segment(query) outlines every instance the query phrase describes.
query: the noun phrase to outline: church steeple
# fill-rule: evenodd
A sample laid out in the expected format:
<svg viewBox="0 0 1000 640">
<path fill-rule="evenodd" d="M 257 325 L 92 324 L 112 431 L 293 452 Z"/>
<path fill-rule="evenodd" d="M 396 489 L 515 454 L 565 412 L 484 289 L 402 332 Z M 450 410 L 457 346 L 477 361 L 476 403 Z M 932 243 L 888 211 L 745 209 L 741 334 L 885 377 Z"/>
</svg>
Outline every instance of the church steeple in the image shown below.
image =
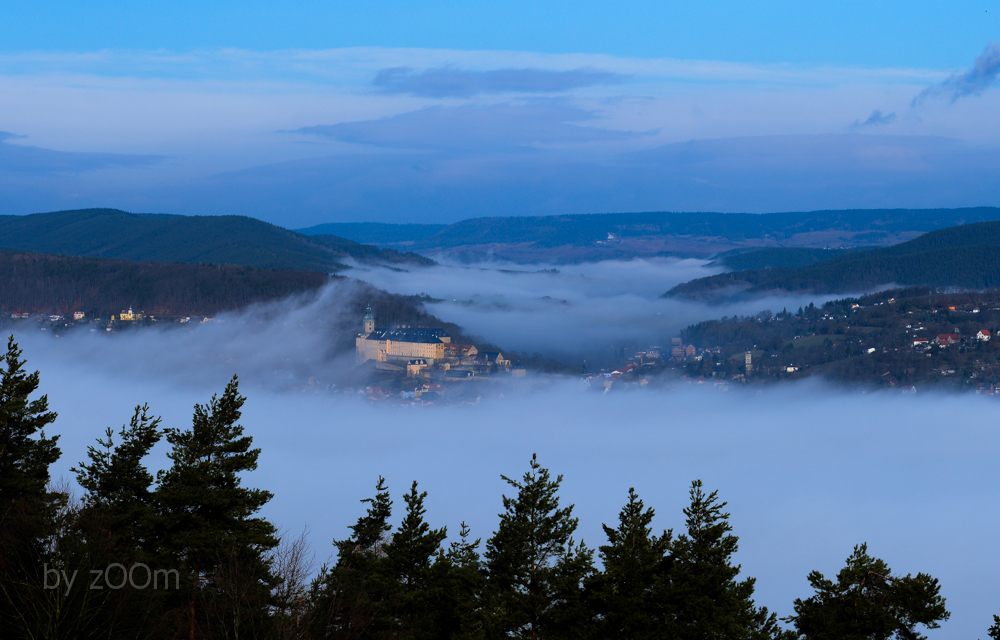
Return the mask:
<svg viewBox="0 0 1000 640">
<path fill-rule="evenodd" d="M 366 312 L 363 318 L 363 325 L 364 329 L 363 332 L 366 336 L 374 332 L 375 326 L 375 321 L 374 316 L 369 304 L 366 309 Z"/>
</svg>

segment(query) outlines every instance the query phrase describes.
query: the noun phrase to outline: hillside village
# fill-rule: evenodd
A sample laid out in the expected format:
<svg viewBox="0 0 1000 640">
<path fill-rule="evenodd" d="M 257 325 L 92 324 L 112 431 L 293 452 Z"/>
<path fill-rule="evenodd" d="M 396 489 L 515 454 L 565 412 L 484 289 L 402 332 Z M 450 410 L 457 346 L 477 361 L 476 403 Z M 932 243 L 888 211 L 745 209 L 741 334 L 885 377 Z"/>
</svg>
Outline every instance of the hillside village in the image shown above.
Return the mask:
<svg viewBox="0 0 1000 640">
<path fill-rule="evenodd" d="M 180 316 L 148 315 L 142 311 L 135 311 L 130 307 L 117 314 L 106 316 L 94 316 L 82 311 L 73 311 L 62 314 L 15 312 L 10 313 L 9 320 L 2 323 L 9 328 L 16 328 L 23 331 L 30 328 L 41 331 L 47 331 L 59 334 L 75 329 L 86 328 L 93 332 L 114 332 L 137 327 L 157 325 L 182 324 L 212 322 L 215 318 L 208 316 Z"/>
<path fill-rule="evenodd" d="M 933 389 L 955 389 L 1000 396 L 1000 343 L 993 338 L 1000 327 L 1000 292 L 949 293 L 919 286 L 829 302 L 820 307 L 810 305 L 793 313 L 765 311 L 751 317 L 736 317 L 699 323 L 682 332 L 683 339 L 697 347 L 667 361 L 663 365 L 687 379 L 700 382 L 729 381 L 761 383 L 819 375 L 831 380 L 859 386 L 893 389 L 909 393 Z"/>
<path fill-rule="evenodd" d="M 664 346 L 622 348 L 615 366 L 591 372 L 586 365 L 549 367 L 548 372 L 563 377 L 581 377 L 587 387 L 605 393 L 678 384 L 709 384 L 724 391 L 734 385 L 758 385 L 815 376 L 850 385 L 912 393 L 934 389 L 964 390 L 1000 397 L 1000 342 L 993 337 L 1000 328 L 1000 292 L 943 293 L 929 288 L 911 288 L 828 302 L 821 307 L 810 305 L 797 311 L 763 312 L 750 317 L 723 318 L 692 325 Z M 379 326 L 369 305 L 354 341 L 355 370 L 314 382 L 327 392 L 357 394 L 372 401 L 425 404 L 467 402 L 502 392 L 503 384 L 526 377 L 529 369 L 538 372 L 545 368 L 523 362 L 524 357 L 466 342 L 456 343 L 445 328 L 407 325 Z M 130 307 L 111 317 L 90 317 L 80 310 L 63 315 L 13 312 L 4 323 L 11 328 L 45 331 L 57 336 L 72 330 L 111 333 L 142 327 L 196 325 L 215 321 L 209 316 L 152 316 Z"/>
</svg>

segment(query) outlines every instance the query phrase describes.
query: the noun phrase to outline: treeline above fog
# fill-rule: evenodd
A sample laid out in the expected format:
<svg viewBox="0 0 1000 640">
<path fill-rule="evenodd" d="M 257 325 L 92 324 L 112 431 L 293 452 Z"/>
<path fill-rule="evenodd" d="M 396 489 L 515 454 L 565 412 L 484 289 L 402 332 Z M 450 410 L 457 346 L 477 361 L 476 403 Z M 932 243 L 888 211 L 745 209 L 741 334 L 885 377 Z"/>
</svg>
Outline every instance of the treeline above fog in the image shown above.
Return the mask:
<svg viewBox="0 0 1000 640">
<path fill-rule="evenodd" d="M 44 396 L 35 397 L 40 376 L 27 373 L 17 345 L 10 340 L 0 381 L 0 636 L 7 640 L 30 638 L 248 638 L 635 639 L 921 638 L 917 630 L 936 628 L 949 617 L 938 581 L 925 573 L 898 575 L 859 544 L 835 578 L 809 573 L 811 592 L 796 600 L 784 630 L 776 616 L 754 601 L 755 582 L 732 563 L 739 544 L 720 497 L 693 481 L 679 533 L 652 530 L 653 511 L 630 489 L 617 522 L 604 525 L 605 540 L 595 550 L 574 538 L 579 522 L 559 497 L 561 481 L 532 457 L 522 475 L 506 477 L 497 526 L 484 543 L 463 525 L 449 543 L 446 529 L 426 522 L 425 494 L 414 481 L 397 506 L 380 477 L 362 515 L 332 544 L 337 558 L 312 575 L 305 538 L 287 538 L 258 513 L 273 494 L 250 486 L 260 453 L 239 423 L 243 401 L 235 377 L 222 394 L 195 408 L 190 427 L 162 427 L 143 405 L 117 434 L 110 427 L 75 468 L 83 496 L 49 485 L 49 467 L 61 456 L 57 438 L 40 435 L 56 421 Z M 161 437 L 170 444 L 169 465 L 154 476 L 143 461 Z M 1000 638 L 1000 619 L 996 619 L 990 637 Z M 398 510 L 403 513 L 398 527 L 390 524 Z"/>
<path fill-rule="evenodd" d="M 581 246 L 609 240 L 609 234 L 619 237 L 689 236 L 718 239 L 736 243 L 748 240 L 785 240 L 799 234 L 814 234 L 832 231 L 845 231 L 856 236 L 856 243 L 874 246 L 887 243 L 896 234 L 929 231 L 962 224 L 1000 219 L 1000 209 L 992 207 L 955 209 L 843 210 L 762 214 L 657 212 L 614 213 L 549 216 L 522 216 L 474 218 L 447 225 L 390 225 L 375 223 L 335 223 L 299 230 L 304 233 L 330 233 L 372 244 L 392 244 L 408 241 L 417 249 L 451 248 L 469 245 L 529 243 L 539 247 Z"/>
<path fill-rule="evenodd" d="M 315 271 L 277 270 L 227 265 L 140 262 L 0 251 L 0 310 L 4 313 L 24 312 L 63 313 L 82 310 L 92 317 L 109 316 L 131 307 L 148 315 L 213 315 L 222 311 L 241 309 L 252 304 L 317 290 L 332 279 L 328 274 Z"/>
<path fill-rule="evenodd" d="M 733 250 L 722 254 L 708 266 L 712 267 L 723 266 L 735 271 L 771 268 L 796 268 L 803 267 L 843 255 L 852 250 L 844 249 L 822 249 L 798 247 L 776 247 L 748 251 L 744 250 Z"/>
<path fill-rule="evenodd" d="M 666 293 L 665 297 L 705 298 L 720 294 L 763 294 L 776 291 L 787 292 L 838 293 L 860 291 L 887 284 L 914 285 L 982 289 L 1000 287 L 1000 222 L 983 222 L 929 232 L 913 240 L 889 247 L 852 252 L 799 267 L 747 269 L 698 279 L 678 285 Z M 768 251 L 772 262 L 781 254 L 796 251 L 792 249 L 773 249 Z M 752 261 L 754 252 L 739 258 L 745 262 Z"/>
<path fill-rule="evenodd" d="M 135 214 L 113 209 L 84 209 L 19 216 L 0 216 L 0 247 L 55 254 L 159 262 L 213 263 L 248 266 L 262 268 L 334 272 L 346 269 L 345 259 L 368 263 L 429 265 L 435 263 L 419 255 L 375 247 L 328 235 L 306 236 L 253 218 L 242 216 L 187 216 L 160 214 Z"/>
</svg>

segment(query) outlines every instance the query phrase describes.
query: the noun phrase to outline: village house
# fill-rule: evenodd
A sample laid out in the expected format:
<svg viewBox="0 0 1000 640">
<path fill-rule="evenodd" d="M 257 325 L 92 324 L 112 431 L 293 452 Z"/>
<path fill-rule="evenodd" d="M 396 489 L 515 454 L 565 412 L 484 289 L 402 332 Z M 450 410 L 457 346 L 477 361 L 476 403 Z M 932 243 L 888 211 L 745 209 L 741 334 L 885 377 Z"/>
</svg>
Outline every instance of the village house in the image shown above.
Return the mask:
<svg viewBox="0 0 1000 640">
<path fill-rule="evenodd" d="M 981 329 L 976 336 L 977 340 L 982 341 L 989 341 L 991 338 L 991 332 L 985 329 Z"/>
<path fill-rule="evenodd" d="M 451 343 L 446 343 L 444 349 L 444 357 L 446 361 L 452 364 L 467 365 L 475 364 L 475 359 L 478 353 L 477 349 L 474 345 L 470 345 Z"/>
<path fill-rule="evenodd" d="M 511 361 L 505 358 L 501 352 L 481 352 L 476 357 L 476 364 L 484 369 L 502 371 L 509 371 L 511 366 Z"/>
</svg>

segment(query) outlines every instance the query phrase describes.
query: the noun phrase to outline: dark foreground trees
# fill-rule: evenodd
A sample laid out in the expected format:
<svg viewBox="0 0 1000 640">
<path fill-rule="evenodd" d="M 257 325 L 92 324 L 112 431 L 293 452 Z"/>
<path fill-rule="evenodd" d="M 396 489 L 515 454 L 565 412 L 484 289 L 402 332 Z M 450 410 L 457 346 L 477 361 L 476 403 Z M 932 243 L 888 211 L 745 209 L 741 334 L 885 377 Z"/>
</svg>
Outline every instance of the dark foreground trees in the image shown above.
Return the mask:
<svg viewBox="0 0 1000 640">
<path fill-rule="evenodd" d="M 282 616 L 295 607 L 291 593 L 301 594 L 303 556 L 291 545 L 279 550 L 274 527 L 256 514 L 272 495 L 265 491 L 243 487 L 243 475 L 255 468 L 259 453 L 238 423 L 243 402 L 236 379 L 206 405 L 196 405 L 191 429 L 160 429 L 160 420 L 150 415 L 148 406 L 137 407 L 133 419 L 116 434 L 110 428 L 75 469 L 83 498 L 73 498 L 67 487 L 50 484 L 49 467 L 60 456 L 55 437 L 47 438 L 41 430 L 57 418 L 47 410 L 47 397 L 32 398 L 39 385 L 39 373 L 27 374 L 19 347 L 10 339 L 0 382 L 0 638 L 248 638 L 277 637 L 275 629 L 288 629 Z M 164 434 L 171 445 L 169 466 L 155 478 L 143 461 Z M 300 582 L 298 591 L 288 589 L 291 578 Z"/>
<path fill-rule="evenodd" d="M 576 545 L 572 537 L 578 522 L 572 515 L 573 505 L 561 508 L 557 492 L 563 476 L 552 479 L 550 473 L 533 456 L 528 470 L 519 481 L 502 477 L 518 493 L 511 497 L 504 496 L 498 529 L 486 545 L 485 564 L 487 579 L 486 601 L 492 636 L 498 637 L 535 638 L 578 638 L 584 636 L 589 625 L 581 587 L 584 579 L 593 571 L 592 554 L 582 543 Z"/>
<path fill-rule="evenodd" d="M 670 545 L 673 561 L 670 573 L 671 592 L 667 600 L 672 604 L 673 637 L 680 639 L 724 638 L 754 640 L 787 636 L 779 627 L 776 615 L 755 606 L 753 598 L 755 579 L 750 577 L 738 582 L 740 567 L 730 562 L 738 547 L 738 538 L 733 534 L 728 515 L 723 510 L 727 504 L 718 502 L 717 492 L 705 494 L 701 481 L 694 481 L 690 490 L 691 503 L 685 510 L 687 533 L 681 535 Z"/>
<path fill-rule="evenodd" d="M 630 488 L 627 503 L 620 513 L 618 529 L 602 525 L 609 542 L 598 549 L 604 570 L 588 577 L 587 588 L 594 618 L 594 636 L 600 640 L 626 637 L 642 640 L 660 638 L 671 631 L 673 626 L 672 609 L 668 599 L 673 559 L 671 555 L 672 531 L 666 531 L 658 536 L 653 534 L 651 526 L 655 510 L 646 507 L 634 490 Z"/>
<path fill-rule="evenodd" d="M 886 562 L 868 555 L 867 544 L 857 545 L 834 581 L 815 571 L 809 574 L 808 579 L 816 594 L 804 600 L 797 599 L 794 604 L 795 614 L 787 618 L 802 637 L 811 640 L 857 640 L 873 638 L 913 640 L 925 637 L 916 632 L 919 625 L 933 630 L 950 617 L 937 580 L 926 574 L 894 576 Z"/>
<path fill-rule="evenodd" d="M 239 393 L 235 375 L 220 398 L 214 395 L 209 404 L 195 406 L 192 428 L 188 430 L 168 429 L 165 436 L 173 448 L 169 454 L 172 466 L 158 474 L 158 485 L 153 495 L 158 549 L 161 557 L 169 558 L 183 575 L 187 596 L 188 638 L 195 639 L 199 624 L 217 624 L 237 635 L 252 635 L 266 624 L 265 611 L 270 591 L 278 584 L 266 554 L 278 545 L 275 526 L 255 514 L 273 497 L 270 492 L 242 487 L 241 474 L 255 470 L 260 450 L 251 448 L 252 440 L 238 423 L 245 400 Z M 208 600 L 205 604 L 213 620 L 207 620 L 199 612 L 200 600 Z"/>
<path fill-rule="evenodd" d="M 510 639 L 788 639 L 920 639 L 919 628 L 935 628 L 949 616 L 937 581 L 926 574 L 894 576 L 883 561 L 870 557 L 865 546 L 858 546 L 834 581 L 812 572 L 813 596 L 795 601 L 790 630 L 782 630 L 775 615 L 754 602 L 754 582 L 732 561 L 739 545 L 723 503 L 698 480 L 691 484 L 682 533 L 653 533 L 654 513 L 632 489 L 614 527 L 604 525 L 606 540 L 594 553 L 575 537 L 578 521 L 559 495 L 562 476 L 554 476 L 533 456 L 521 477 L 503 478 L 511 492 L 503 496 L 497 529 L 482 546 L 464 523 L 453 540 L 426 521 L 426 495 L 414 481 L 402 499 L 403 508 L 394 527 L 394 502 L 382 477 L 346 539 L 334 541 L 336 559 L 313 576 L 304 537 L 283 541 L 273 525 L 258 514 L 272 494 L 246 485 L 260 454 L 239 423 L 244 402 L 235 378 L 205 405 L 196 405 L 190 429 L 163 428 L 146 406 L 137 407 L 131 421 L 116 433 L 110 428 L 75 469 L 83 497 L 50 483 L 49 466 L 60 456 L 56 441 L 41 432 L 56 419 L 43 396 L 36 398 L 38 373 L 27 374 L 19 348 L 10 340 L 0 381 L 0 637 L 4 640 L 73 638 L 333 640 L 394 638 L 476 640 Z M 144 461 L 162 437 L 169 446 L 169 465 L 154 476 Z M 988 633 L 1000 639 L 1000 617 Z"/>
<path fill-rule="evenodd" d="M 48 411 L 47 395 L 31 399 L 39 386 L 39 372 L 26 373 L 21 351 L 11 336 L 2 359 L 3 370 L 0 376 L 0 597 L 0 637 L 6 637 L 6 629 L 29 624 L 33 610 L 41 600 L 38 588 L 43 579 L 46 544 L 55 531 L 60 508 L 65 502 L 64 497 L 49 487 L 49 466 L 59 458 L 58 436 L 46 437 L 43 429 L 55 421 L 56 414 Z"/>
</svg>

